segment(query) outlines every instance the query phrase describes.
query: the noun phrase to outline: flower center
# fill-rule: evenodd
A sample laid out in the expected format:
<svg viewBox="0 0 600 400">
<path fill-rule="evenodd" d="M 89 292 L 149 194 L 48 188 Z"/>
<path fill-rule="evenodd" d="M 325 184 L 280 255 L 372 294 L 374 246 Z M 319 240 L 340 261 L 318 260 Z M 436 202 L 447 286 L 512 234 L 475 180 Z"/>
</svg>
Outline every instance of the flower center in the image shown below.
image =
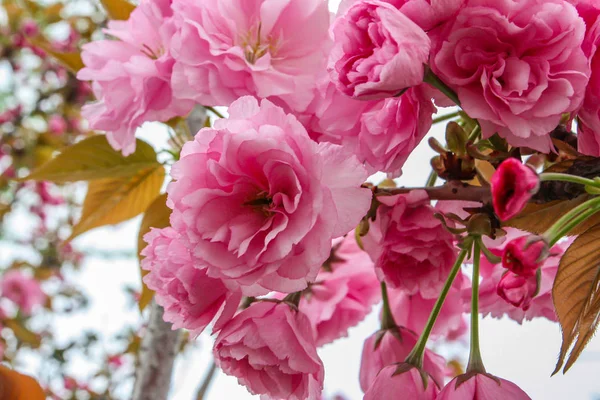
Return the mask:
<svg viewBox="0 0 600 400">
<path fill-rule="evenodd" d="M 165 53 L 164 49 L 162 47 L 155 50 L 154 50 L 149 46 L 147 44 L 143 44 L 141 49 L 141 52 L 153 60 L 156 60 L 160 57 Z"/>
<path fill-rule="evenodd" d="M 273 39 L 270 35 L 266 37 L 262 37 L 261 29 L 263 24 L 260 21 L 255 28 L 253 27 L 246 35 L 242 37 L 241 46 L 244 51 L 244 56 L 248 63 L 253 64 L 267 53 L 273 54 L 275 50 L 275 44 Z"/>
<path fill-rule="evenodd" d="M 250 200 L 245 202 L 244 205 L 249 206 L 263 213 L 268 216 L 271 215 L 271 208 L 273 204 L 273 199 L 265 192 L 261 192 L 254 198 Z"/>
</svg>

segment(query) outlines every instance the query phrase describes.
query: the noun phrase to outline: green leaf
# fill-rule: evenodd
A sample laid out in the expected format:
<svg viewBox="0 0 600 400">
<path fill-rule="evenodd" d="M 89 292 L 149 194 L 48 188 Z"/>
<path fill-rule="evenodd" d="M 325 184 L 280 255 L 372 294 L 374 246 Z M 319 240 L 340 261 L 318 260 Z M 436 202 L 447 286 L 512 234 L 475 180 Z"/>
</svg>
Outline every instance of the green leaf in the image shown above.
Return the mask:
<svg viewBox="0 0 600 400">
<path fill-rule="evenodd" d="M 167 198 L 167 194 L 162 194 L 154 200 L 145 212 L 140 227 L 138 238 L 138 257 L 141 264 L 142 257 L 141 252 L 147 245 L 143 238 L 144 235 L 149 232 L 151 228 L 164 228 L 169 226 L 170 222 L 169 218 L 172 210 L 168 208 L 166 204 Z M 141 312 L 149 304 L 153 297 L 154 292 L 150 290 L 142 280 L 142 291 L 138 302 L 138 306 Z M 140 268 L 142 279 L 148 272 Z"/>
<path fill-rule="evenodd" d="M 83 206 L 82 215 L 78 224 L 73 227 L 73 231 L 68 241 L 84 232 L 100 226 L 116 224 L 129 219 L 145 211 L 159 194 L 165 177 L 165 169 L 159 164 L 155 164 L 155 166 L 138 171 L 135 175 L 112 179 L 101 179 L 90 182 Z"/>
<path fill-rule="evenodd" d="M 563 339 L 557 364 L 553 374 L 557 373 L 561 368 L 572 345 L 573 346 L 565 365 L 563 372 L 565 372 L 572 366 L 596 331 L 599 322 L 600 312 L 600 225 L 596 225 L 580 235 L 571 245 L 562 257 L 554 283 L 552 294 L 555 307 L 561 328 Z"/>
<path fill-rule="evenodd" d="M 111 147 L 104 135 L 96 135 L 85 139 L 65 149 L 58 155 L 35 170 L 22 180 L 44 180 L 59 183 L 87 180 L 126 177 L 130 177 L 143 170 L 160 166 L 156 158 L 156 152 L 149 144 L 137 138 L 136 151 L 132 154 L 126 157 Z"/>
<path fill-rule="evenodd" d="M 135 5 L 125 0 L 101 0 L 101 2 L 106 11 L 109 18 L 113 20 L 128 20 L 131 13 L 135 8 Z"/>
</svg>

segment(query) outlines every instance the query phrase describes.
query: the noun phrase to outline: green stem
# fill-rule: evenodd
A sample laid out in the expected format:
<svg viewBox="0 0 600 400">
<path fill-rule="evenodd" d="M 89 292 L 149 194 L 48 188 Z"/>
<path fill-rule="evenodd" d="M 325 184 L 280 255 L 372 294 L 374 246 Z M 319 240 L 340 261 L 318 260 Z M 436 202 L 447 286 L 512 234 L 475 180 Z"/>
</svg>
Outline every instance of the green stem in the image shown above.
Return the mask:
<svg viewBox="0 0 600 400">
<path fill-rule="evenodd" d="M 426 187 L 434 187 L 436 183 L 438 176 L 436 172 L 433 169 L 429 175 L 426 185 Z"/>
<path fill-rule="evenodd" d="M 424 81 L 430 85 L 436 88 L 445 95 L 457 105 L 460 106 L 460 101 L 458 97 L 454 91 L 449 87 L 438 77 L 429 69 L 427 69 L 424 76 Z"/>
<path fill-rule="evenodd" d="M 452 285 L 454 280 L 457 275 L 466 256 L 468 251 L 464 249 L 462 249 L 457 258 L 454 265 L 430 314 L 425 327 L 418 340 L 411 352 L 404 361 L 414 366 L 422 369 L 424 351 L 432 329 L 439 314 L 449 291 Z"/>
<path fill-rule="evenodd" d="M 389 303 L 389 301 L 386 284 L 385 282 L 381 282 L 381 291 L 383 303 L 382 315 L 381 326 L 381 330 L 384 330 L 396 328 L 397 326 L 394 320 Z"/>
<path fill-rule="evenodd" d="M 479 334 L 479 312 L 478 310 L 480 267 L 480 250 L 482 246 L 481 237 L 477 237 L 474 241 L 473 256 L 472 294 L 471 303 L 471 311 L 470 354 L 466 372 L 471 372 L 486 373 L 485 368 L 483 364 L 480 351 Z"/>
<path fill-rule="evenodd" d="M 553 238 L 549 242 L 549 246 L 551 247 L 563 237 L 568 234 L 571 230 L 584 221 L 599 211 L 600 211 L 600 207 L 594 207 L 596 208 L 591 208 L 581 214 L 563 226 L 561 230 L 557 231 Z"/>
<path fill-rule="evenodd" d="M 219 111 L 214 108 L 210 106 L 204 106 L 205 109 L 211 112 L 217 116 L 217 117 L 221 118 L 225 118 L 224 115 L 219 112 Z"/>
<path fill-rule="evenodd" d="M 479 124 L 477 122 L 477 124 L 473 130 L 468 137 L 468 141 L 474 143 L 481 133 L 481 128 Z"/>
<path fill-rule="evenodd" d="M 459 110 L 455 112 L 451 113 L 437 117 L 432 120 L 433 125 L 434 124 L 458 117 L 460 114 Z"/>
<path fill-rule="evenodd" d="M 560 218 L 549 228 L 544 232 L 543 236 L 550 246 L 556 243 L 563 236 L 580 223 L 586 219 L 591 215 L 600 209 L 600 197 L 595 197 L 574 208 Z"/>
<path fill-rule="evenodd" d="M 541 182 L 548 181 L 558 181 L 569 182 L 579 184 L 592 186 L 600 189 L 600 182 L 595 181 L 591 179 L 573 175 L 561 173 L 540 173 L 539 176 Z"/>
</svg>

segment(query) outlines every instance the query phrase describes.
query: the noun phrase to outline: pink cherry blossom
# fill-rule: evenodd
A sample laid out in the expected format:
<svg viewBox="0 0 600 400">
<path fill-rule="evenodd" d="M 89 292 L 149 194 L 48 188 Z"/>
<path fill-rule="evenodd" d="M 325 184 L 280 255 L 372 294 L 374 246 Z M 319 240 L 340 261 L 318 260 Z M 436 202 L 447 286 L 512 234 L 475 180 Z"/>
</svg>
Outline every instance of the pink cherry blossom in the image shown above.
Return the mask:
<svg viewBox="0 0 600 400">
<path fill-rule="evenodd" d="M 520 323 L 524 320 L 529 320 L 539 317 L 543 317 L 553 321 L 557 320 L 552 299 L 552 287 L 561 257 L 572 241 L 571 240 L 555 244 L 550 250 L 550 256 L 544 260 L 541 266 L 541 280 L 538 294 L 531 300 L 528 310 L 515 306 L 498 295 L 498 285 L 507 270 L 500 264 L 492 264 L 485 257 L 481 257 L 481 275 L 479 303 L 480 312 L 484 315 L 490 315 L 495 318 L 500 318 L 505 315 Z M 505 228 L 508 233 L 509 241 L 513 238 L 526 237 L 527 233 L 510 228 Z M 469 285 L 465 285 L 463 289 L 463 296 L 465 304 L 469 304 L 471 293 Z M 500 256 L 507 242 L 496 247 L 490 247 L 491 251 Z M 464 312 L 470 312 L 467 305 Z"/>
<path fill-rule="evenodd" d="M 539 190 L 539 178 L 536 173 L 532 168 L 522 164 L 520 161 L 514 158 L 508 158 L 502 162 L 491 178 L 491 190 L 494 209 L 500 220 L 505 221 L 519 214 L 524 208 L 533 195 Z"/>
<path fill-rule="evenodd" d="M 369 389 L 382 369 L 395 363 L 403 362 L 412 350 L 418 339 L 417 335 L 413 332 L 401 326 L 396 334 L 389 330 L 384 333 L 380 332 L 376 332 L 365 341 L 362 353 L 359 379 L 362 390 L 365 392 Z M 446 374 L 446 364 L 444 358 L 426 349 L 424 355 L 423 370 L 430 375 L 434 381 L 441 385 Z"/>
<path fill-rule="evenodd" d="M 307 111 L 299 116 L 313 139 L 341 144 L 355 154 L 365 165 L 370 173 L 380 171 L 399 177 L 403 165 L 408 157 L 430 129 L 435 108 L 423 85 L 410 89 L 400 97 L 380 100 L 362 101 L 351 98 L 341 93 L 328 78 L 322 76 L 317 85 L 316 96 Z"/>
<path fill-rule="evenodd" d="M 550 152 L 552 145 L 549 134 L 560 122 L 562 114 L 577 110 L 581 105 L 590 73 L 588 60 L 581 47 L 585 31 L 585 24 L 571 4 L 562 0 L 531 0 L 515 1 L 503 0 L 492 2 L 485 0 L 470 0 L 447 25 L 441 38 L 432 50 L 431 64 L 432 70 L 457 93 L 463 109 L 473 118 L 478 118 L 485 138 L 497 133 L 512 145 L 529 147 L 544 152 Z"/>
<path fill-rule="evenodd" d="M 423 30 L 395 7 L 385 2 L 374 0 L 359 1 L 349 8 L 344 15 L 336 19 L 332 27 L 335 45 L 331 53 L 328 67 L 333 81 L 339 90 L 349 96 L 364 100 L 385 98 L 399 94 L 402 90 L 420 84 L 424 76 L 424 66 L 428 59 L 430 46 L 430 40 Z"/>
<path fill-rule="evenodd" d="M 437 298 L 424 299 L 419 293 L 411 295 L 402 290 L 388 290 L 390 305 L 396 323 L 409 329 L 415 332 L 422 332 L 435 303 Z M 434 326 L 431 332 L 430 338 L 435 340 L 439 338 L 453 340 L 460 338 L 467 332 L 468 328 L 464 314 L 464 306 L 460 285 L 455 284 L 450 290 Z"/>
<path fill-rule="evenodd" d="M 453 17 L 464 4 L 466 0 L 381 0 L 387 3 L 389 3 L 397 8 L 431 36 L 432 32 L 439 26 Z M 338 15 L 342 15 L 355 3 L 362 0 L 342 0 L 338 10 Z"/>
<path fill-rule="evenodd" d="M 330 17 L 326 0 L 294 0 L 276 3 L 266 0 L 249 1 L 237 0 L 218 0 L 214 2 L 187 0 L 174 0 L 173 5 L 176 15 L 178 30 L 172 42 L 172 50 L 176 60 L 172 82 L 178 97 L 193 100 L 206 106 L 228 105 L 240 96 L 254 95 L 260 98 L 275 97 L 280 98 L 295 110 L 303 110 L 311 100 L 315 77 L 325 66 L 326 52 L 330 45 L 328 33 Z"/>
<path fill-rule="evenodd" d="M 187 240 L 194 256 L 208 265 L 208 276 L 225 279 L 230 285 L 240 285 L 245 295 L 265 294 L 272 290 L 288 293 L 305 289 L 308 282 L 313 282 L 322 264 L 329 257 L 331 239 L 345 234 L 355 227 L 370 207 L 371 191 L 360 187 L 368 175 L 357 159 L 334 144 L 316 144 L 296 118 L 265 99 L 260 104 L 252 97 L 244 97 L 231 104 L 228 119 L 217 120 L 214 127 L 201 130 L 183 149 L 181 160 L 172 167 L 171 175 L 176 181 L 168 186 L 169 204 L 174 209 L 171 219 L 172 226 Z"/>
<path fill-rule="evenodd" d="M 575 5 L 580 16 L 585 21 L 586 27 L 586 34 L 582 46 L 582 48 L 590 60 L 591 73 L 589 82 L 585 92 L 585 96 L 582 107 L 578 112 L 578 150 L 585 154 L 593 156 L 600 156 L 600 54 L 597 49 L 600 43 L 600 6 L 597 2 L 581 1 L 569 1 Z"/>
<path fill-rule="evenodd" d="M 542 237 L 535 236 L 522 236 L 507 243 L 502 254 L 502 266 L 515 274 L 526 277 L 535 275 L 537 270 L 541 265 L 543 261 L 548 255 L 548 246 Z"/>
<path fill-rule="evenodd" d="M 380 102 L 364 113 L 361 117 L 360 131 L 358 135 L 358 142 L 357 155 L 361 161 L 364 161 L 371 172 L 380 171 L 385 172 L 395 177 L 401 175 L 402 168 L 409 156 L 429 131 L 432 124 L 432 115 L 437 111 L 431 100 L 419 86 L 406 91 L 400 98 L 390 98 Z"/>
<path fill-rule="evenodd" d="M 317 354 L 310 323 L 304 314 L 293 310 L 287 303 L 257 302 L 242 311 L 225 325 L 216 339 L 214 353 L 216 363 L 225 373 L 237 377 L 239 383 L 247 387 L 251 393 L 265 395 L 269 398 L 294 400 L 319 399 L 323 386 L 324 372 L 322 363 Z"/>
<path fill-rule="evenodd" d="M 363 245 L 375 263 L 376 272 L 380 280 L 384 280 L 389 286 L 404 290 L 408 294 L 420 293 L 423 298 L 436 298 L 448 275 L 456 258 L 456 250 L 453 243 L 454 238 L 434 216 L 436 210 L 432 207 L 425 191 L 414 190 L 407 194 L 377 197 L 381 204 L 378 208 L 376 220 L 371 222 L 369 232 L 363 239 Z"/>
<path fill-rule="evenodd" d="M 150 272 L 144 277 L 144 281 L 150 289 L 155 291 L 155 301 L 164 308 L 164 320 L 173 323 L 173 329 L 184 328 L 190 330 L 194 336 L 199 335 L 214 318 L 217 314 L 221 314 L 217 325 L 232 317 L 242 297 L 237 293 L 230 293 L 220 280 L 208 277 L 205 269 L 201 269 L 193 262 L 188 250 L 180 240 L 177 232 L 170 227 L 163 229 L 153 229 L 145 235 L 144 239 L 148 244 L 141 253 L 144 258 L 142 262 L 142 268 Z"/>
<path fill-rule="evenodd" d="M 377 376 L 373 383 L 365 393 L 364 400 L 392 400 L 401 398 L 413 400 L 435 400 L 440 388 L 432 381 L 427 382 L 427 387 L 425 387 L 423 379 L 417 368 L 411 368 L 407 371 L 398 372 L 399 364 L 392 364 L 382 369 Z M 399 397 L 400 393 L 402 397 Z"/>
<path fill-rule="evenodd" d="M 368 255 L 359 248 L 352 232 L 333 248 L 330 257 L 317 277 L 315 283 L 311 285 L 300 301 L 299 308 L 308 318 L 315 329 L 317 346 L 321 346 L 348 335 L 348 328 L 355 326 L 366 317 L 374 304 L 381 299 L 380 284 L 375 274 L 373 263 Z"/>
<path fill-rule="evenodd" d="M 169 1 L 143 0 L 131 14 L 128 21 L 109 21 L 106 33 L 119 40 L 101 40 L 90 42 L 82 47 L 82 58 L 85 66 L 77 75 L 78 79 L 93 81 L 93 90 L 98 101 L 84 107 L 81 114 L 89 121 L 91 129 L 106 131 L 109 143 L 117 150 L 121 150 L 124 155 L 130 155 L 135 149 L 135 130 L 146 121 L 167 121 L 173 117 L 188 114 L 194 103 L 186 100 L 175 99 L 170 83 L 174 61 L 169 52 L 171 38 L 174 32 Z"/>
<path fill-rule="evenodd" d="M 12 269 L 4 273 L 0 282 L 0 292 L 1 296 L 14 302 L 19 308 L 24 315 L 30 315 L 35 308 L 41 306 L 45 303 L 47 297 L 41 287 L 39 282 L 35 279 L 27 276 L 22 272 L 16 269 Z"/>
<path fill-rule="evenodd" d="M 513 383 L 504 379 L 490 376 L 478 373 L 459 384 L 458 381 L 459 377 L 455 378 L 445 386 L 435 399 L 438 400 L 476 400 L 480 399 L 501 400 L 507 399 L 514 400 L 532 400 L 522 389 Z"/>
</svg>

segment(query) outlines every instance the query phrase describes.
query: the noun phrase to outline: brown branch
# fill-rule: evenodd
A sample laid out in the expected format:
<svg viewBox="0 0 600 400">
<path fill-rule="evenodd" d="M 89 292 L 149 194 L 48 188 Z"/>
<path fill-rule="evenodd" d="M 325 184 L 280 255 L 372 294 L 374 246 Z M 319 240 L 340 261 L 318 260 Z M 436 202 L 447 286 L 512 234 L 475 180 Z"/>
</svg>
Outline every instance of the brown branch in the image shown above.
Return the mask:
<svg viewBox="0 0 600 400">
<path fill-rule="evenodd" d="M 152 302 L 147 330 L 142 340 L 140 352 L 140 361 L 136 373 L 136 380 L 132 400 L 166 400 L 170 385 L 174 361 L 180 344 L 180 338 L 179 331 L 175 331 L 171 329 L 171 324 L 163 321 L 163 308 L 154 302 Z"/>
<path fill-rule="evenodd" d="M 475 186 L 456 181 L 451 181 L 441 186 L 433 187 L 411 188 L 402 187 L 398 188 L 375 188 L 375 195 L 391 195 L 407 193 L 413 190 L 422 190 L 426 191 L 432 200 L 460 200 L 486 203 L 491 200 L 491 192 L 489 187 L 485 187 Z"/>
</svg>

